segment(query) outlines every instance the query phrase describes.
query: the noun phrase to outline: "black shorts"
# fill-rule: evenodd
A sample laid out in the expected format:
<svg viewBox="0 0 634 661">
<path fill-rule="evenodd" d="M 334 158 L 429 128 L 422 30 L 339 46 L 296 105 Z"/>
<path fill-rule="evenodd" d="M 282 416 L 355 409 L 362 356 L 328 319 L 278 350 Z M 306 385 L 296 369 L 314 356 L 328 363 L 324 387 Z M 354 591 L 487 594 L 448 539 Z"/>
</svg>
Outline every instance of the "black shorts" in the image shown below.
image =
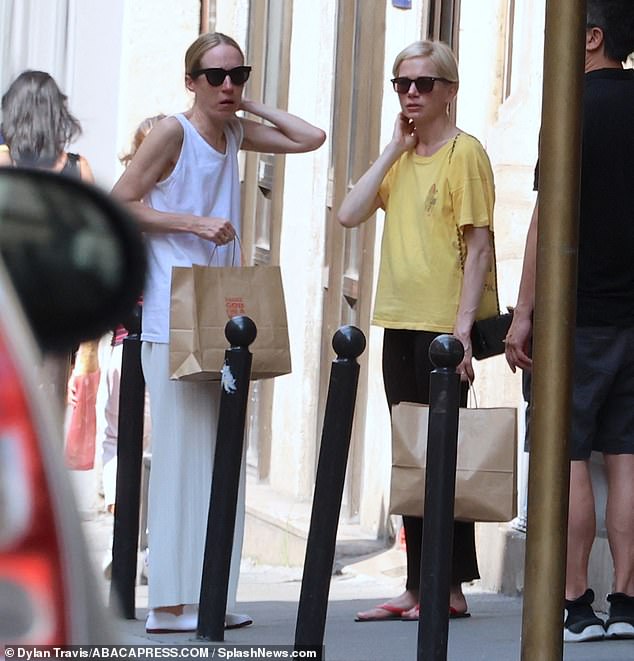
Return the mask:
<svg viewBox="0 0 634 661">
<path fill-rule="evenodd" d="M 570 438 L 570 460 L 588 460 L 593 450 L 608 454 L 634 454 L 634 329 L 610 327 L 578 327 L 575 332 L 574 368 Z M 530 451 L 531 372 L 523 372 L 523 393 L 527 404 L 525 451 Z"/>
<path fill-rule="evenodd" d="M 634 454 L 634 328 L 596 327 L 581 327 L 576 329 L 575 338 L 574 371 L 570 443 L 572 460 L 589 460 L 592 450 L 610 454 Z"/>
</svg>

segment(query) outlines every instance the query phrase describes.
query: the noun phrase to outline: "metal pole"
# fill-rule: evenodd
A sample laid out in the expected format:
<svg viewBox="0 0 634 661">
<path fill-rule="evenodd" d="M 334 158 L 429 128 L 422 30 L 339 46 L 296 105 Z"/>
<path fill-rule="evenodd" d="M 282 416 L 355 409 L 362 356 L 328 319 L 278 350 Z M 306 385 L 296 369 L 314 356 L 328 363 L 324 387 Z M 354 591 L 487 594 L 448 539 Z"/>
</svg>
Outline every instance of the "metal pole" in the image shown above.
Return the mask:
<svg viewBox="0 0 634 661">
<path fill-rule="evenodd" d="M 337 533 L 354 413 L 359 371 L 359 365 L 356 359 L 365 350 L 366 340 L 361 330 L 353 326 L 344 326 L 334 334 L 332 344 L 337 356 L 332 364 L 324 420 L 304 567 L 295 634 L 295 649 L 316 651 L 318 660 L 322 658 L 324 635 L 330 583 L 334 559 Z"/>
<path fill-rule="evenodd" d="M 533 387 L 531 422 L 531 447 L 529 471 L 525 585 L 521 655 L 522 661 L 554 661 L 563 658 L 563 618 L 569 474 L 568 446 L 576 298 L 577 234 L 578 230 L 584 51 L 586 0 L 547 0 L 546 13 L 542 123 L 540 147 L 539 223 L 537 250 L 536 301 L 534 316 Z"/>
<path fill-rule="evenodd" d="M 119 402 L 117 441 L 117 466 L 112 555 L 112 569 L 110 593 L 110 607 L 119 608 L 125 619 L 135 619 L 135 593 L 139 530 L 140 490 L 143 443 L 145 384 L 141 364 L 141 343 L 140 339 L 141 307 L 137 305 L 137 313 L 125 324 L 129 334 L 123 341 Z"/>
<path fill-rule="evenodd" d="M 248 347 L 255 339 L 257 332 L 254 322 L 247 316 L 233 317 L 226 325 L 225 334 L 231 346 L 226 352 L 221 383 L 221 395 L 204 556 L 197 630 L 197 639 L 223 642 L 228 587 L 236 514 L 245 425 L 252 357 Z"/>
<path fill-rule="evenodd" d="M 464 349 L 460 341 L 452 335 L 440 335 L 430 344 L 429 355 L 432 363 L 435 367 L 430 376 L 430 404 L 427 441 L 427 464 L 426 468 L 424 518 L 421 565 L 420 597 L 417 661 L 446 661 L 447 653 L 451 572 L 451 550 L 453 546 L 454 511 L 458 424 L 460 396 L 460 377 L 456 370 L 464 355 Z"/>
</svg>

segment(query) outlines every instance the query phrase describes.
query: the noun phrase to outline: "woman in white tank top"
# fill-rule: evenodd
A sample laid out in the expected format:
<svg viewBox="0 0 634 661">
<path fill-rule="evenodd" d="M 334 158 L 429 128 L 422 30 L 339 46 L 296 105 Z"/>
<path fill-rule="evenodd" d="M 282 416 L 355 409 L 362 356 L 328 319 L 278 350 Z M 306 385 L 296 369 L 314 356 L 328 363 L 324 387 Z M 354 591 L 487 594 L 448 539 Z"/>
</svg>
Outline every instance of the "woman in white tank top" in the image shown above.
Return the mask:
<svg viewBox="0 0 634 661">
<path fill-rule="evenodd" d="M 146 236 L 149 268 L 144 297 L 142 361 L 150 398 L 152 422 L 152 462 L 148 514 L 149 548 L 149 612 L 146 628 L 147 632 L 196 630 L 196 625 L 220 393 L 219 384 L 170 381 L 168 367 L 170 277 L 172 266 L 207 265 L 213 253 L 213 266 L 230 265 L 233 249 L 228 246 L 240 232 L 240 203 L 237 153 L 239 149 L 269 153 L 300 153 L 317 149 L 325 139 L 324 132 L 294 115 L 241 97 L 251 69 L 244 65 L 244 55 L 235 40 L 220 33 L 202 34 L 189 48 L 185 56 L 185 85 L 195 95 L 192 109 L 160 121 L 146 138 L 112 191 L 115 196 L 132 208 Z M 244 469 L 241 480 L 227 609 L 234 607 L 244 522 Z M 243 626 L 251 622 L 250 617 L 227 612 L 227 627 Z M 267 124 L 235 116 L 241 109 L 262 118 Z"/>
</svg>

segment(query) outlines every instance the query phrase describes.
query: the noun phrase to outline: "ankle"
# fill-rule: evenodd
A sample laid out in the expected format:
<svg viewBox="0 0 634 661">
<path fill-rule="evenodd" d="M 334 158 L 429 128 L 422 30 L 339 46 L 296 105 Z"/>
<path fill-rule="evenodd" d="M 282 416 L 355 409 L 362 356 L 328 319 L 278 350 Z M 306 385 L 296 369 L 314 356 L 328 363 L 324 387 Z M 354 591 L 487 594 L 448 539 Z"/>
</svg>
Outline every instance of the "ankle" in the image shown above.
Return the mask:
<svg viewBox="0 0 634 661">
<path fill-rule="evenodd" d="M 450 606 L 456 610 L 461 612 L 467 610 L 467 602 L 463 592 L 460 584 L 450 586 Z"/>
<path fill-rule="evenodd" d="M 569 587 L 571 588 L 566 587 L 565 592 L 565 601 L 574 601 L 584 596 L 588 590 L 587 583 L 584 587 L 581 583 L 574 586 Z"/>
</svg>

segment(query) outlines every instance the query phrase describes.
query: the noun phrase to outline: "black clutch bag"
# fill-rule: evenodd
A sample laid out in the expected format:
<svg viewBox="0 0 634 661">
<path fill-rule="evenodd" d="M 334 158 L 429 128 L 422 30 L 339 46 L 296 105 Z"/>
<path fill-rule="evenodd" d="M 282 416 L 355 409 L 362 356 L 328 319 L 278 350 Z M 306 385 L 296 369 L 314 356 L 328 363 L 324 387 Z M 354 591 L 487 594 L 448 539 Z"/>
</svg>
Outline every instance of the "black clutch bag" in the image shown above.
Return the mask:
<svg viewBox="0 0 634 661">
<path fill-rule="evenodd" d="M 507 334 L 513 318 L 513 311 L 508 311 L 510 312 L 475 321 L 472 327 L 471 334 L 472 354 L 475 359 L 480 360 L 501 354 L 505 352 L 504 340 Z"/>
</svg>

